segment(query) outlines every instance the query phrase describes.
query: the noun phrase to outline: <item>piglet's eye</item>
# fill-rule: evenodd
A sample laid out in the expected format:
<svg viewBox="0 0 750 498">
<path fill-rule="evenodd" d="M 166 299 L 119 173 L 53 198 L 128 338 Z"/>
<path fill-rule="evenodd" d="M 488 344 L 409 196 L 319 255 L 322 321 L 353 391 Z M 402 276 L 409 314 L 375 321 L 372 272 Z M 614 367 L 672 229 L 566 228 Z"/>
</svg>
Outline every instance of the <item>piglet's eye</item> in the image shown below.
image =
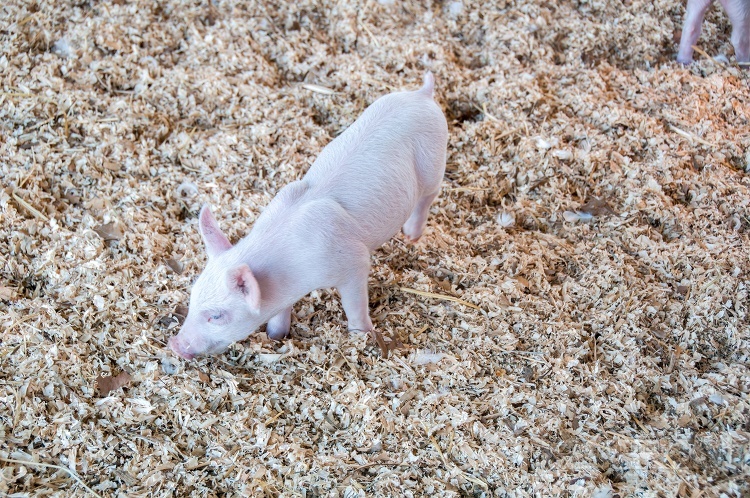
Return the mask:
<svg viewBox="0 0 750 498">
<path fill-rule="evenodd" d="M 227 310 L 205 310 L 202 314 L 203 318 L 207 323 L 211 323 L 217 325 L 224 325 L 231 322 L 231 313 Z"/>
</svg>

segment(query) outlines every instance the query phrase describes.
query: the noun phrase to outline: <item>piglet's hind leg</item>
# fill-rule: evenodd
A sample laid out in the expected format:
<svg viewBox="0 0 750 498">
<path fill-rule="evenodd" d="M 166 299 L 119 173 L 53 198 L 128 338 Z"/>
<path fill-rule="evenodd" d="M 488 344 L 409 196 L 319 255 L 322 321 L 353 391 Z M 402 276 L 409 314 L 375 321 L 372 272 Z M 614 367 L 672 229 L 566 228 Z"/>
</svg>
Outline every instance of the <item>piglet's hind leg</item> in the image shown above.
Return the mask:
<svg viewBox="0 0 750 498">
<path fill-rule="evenodd" d="M 422 235 L 425 228 L 430 206 L 438 194 L 437 190 L 436 192 L 424 196 L 420 198 L 409 218 L 405 223 L 402 228 L 403 233 L 410 242 L 416 242 Z"/>
<path fill-rule="evenodd" d="M 269 320 L 266 327 L 267 335 L 270 339 L 278 340 L 282 340 L 289 334 L 291 319 L 291 313 L 292 309 L 290 306 Z"/>
<path fill-rule="evenodd" d="M 339 292 L 341 296 L 342 303 L 348 322 L 348 328 L 350 332 L 367 332 L 373 329 L 373 325 L 369 315 L 369 302 L 367 286 L 367 277 L 358 281 L 352 281 L 338 287 Z"/>
<path fill-rule="evenodd" d="M 367 332 L 373 329 L 373 325 L 369 313 L 368 276 L 370 267 L 369 262 L 369 251 L 363 247 L 360 256 L 353 261 L 352 270 L 347 279 L 341 284 L 337 286 L 348 323 L 348 328 L 350 332 Z"/>
</svg>

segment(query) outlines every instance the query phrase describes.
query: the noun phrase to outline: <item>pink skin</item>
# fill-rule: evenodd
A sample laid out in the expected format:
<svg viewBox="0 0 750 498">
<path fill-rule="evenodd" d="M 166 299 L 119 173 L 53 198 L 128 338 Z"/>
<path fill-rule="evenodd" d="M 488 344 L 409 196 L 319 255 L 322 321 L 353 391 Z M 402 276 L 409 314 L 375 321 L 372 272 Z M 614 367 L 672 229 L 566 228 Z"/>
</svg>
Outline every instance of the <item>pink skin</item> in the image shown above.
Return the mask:
<svg viewBox="0 0 750 498">
<path fill-rule="evenodd" d="M 208 256 L 207 266 L 193 285 L 188 315 L 180 331 L 167 345 L 184 359 L 220 353 L 233 343 L 244 339 L 264 323 L 269 338 L 280 340 L 289 334 L 293 304 L 314 289 L 335 287 L 339 293 L 350 331 L 370 331 L 373 327 L 369 314 L 367 287 L 371 252 L 384 243 L 402 228 L 407 239 L 417 241 L 423 233 L 431 204 L 438 194 L 444 172 L 448 130 L 444 115 L 432 98 L 434 82 L 432 74 L 427 72 L 423 87 L 417 91 L 392 93 L 377 100 L 342 134 L 325 147 L 304 178 L 285 186 L 260 215 L 249 235 L 233 246 L 222 232 L 208 207 L 201 209 L 199 225 Z"/>
<path fill-rule="evenodd" d="M 195 355 L 188 352 L 190 348 L 190 346 L 177 339 L 177 336 L 172 336 L 168 341 L 168 346 L 172 351 L 176 353 L 181 357 L 188 360 L 194 359 Z"/>
<path fill-rule="evenodd" d="M 739 63 L 750 63 L 750 0 L 719 0 L 726 12 L 733 27 L 731 38 L 735 51 L 736 58 Z M 677 61 L 684 64 L 692 63 L 694 49 L 692 48 L 697 42 L 700 35 L 702 22 L 706 12 L 713 0 L 688 0 L 685 19 L 682 32 Z"/>
</svg>

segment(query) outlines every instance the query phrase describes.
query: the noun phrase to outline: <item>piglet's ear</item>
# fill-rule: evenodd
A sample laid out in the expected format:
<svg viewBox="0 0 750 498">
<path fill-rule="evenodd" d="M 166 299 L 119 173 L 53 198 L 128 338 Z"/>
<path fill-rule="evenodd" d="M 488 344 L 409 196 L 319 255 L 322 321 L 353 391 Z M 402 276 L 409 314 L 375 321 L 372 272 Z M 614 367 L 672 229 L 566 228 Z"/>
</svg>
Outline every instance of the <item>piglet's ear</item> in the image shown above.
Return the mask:
<svg viewBox="0 0 750 498">
<path fill-rule="evenodd" d="M 243 264 L 230 271 L 228 275 L 228 284 L 231 291 L 241 293 L 253 313 L 260 313 L 261 296 L 259 286 L 251 270 L 247 265 Z"/>
<path fill-rule="evenodd" d="M 204 205 L 199 216 L 199 225 L 201 234 L 205 244 L 208 257 L 212 258 L 233 247 L 227 238 L 221 231 L 208 205 Z"/>
</svg>

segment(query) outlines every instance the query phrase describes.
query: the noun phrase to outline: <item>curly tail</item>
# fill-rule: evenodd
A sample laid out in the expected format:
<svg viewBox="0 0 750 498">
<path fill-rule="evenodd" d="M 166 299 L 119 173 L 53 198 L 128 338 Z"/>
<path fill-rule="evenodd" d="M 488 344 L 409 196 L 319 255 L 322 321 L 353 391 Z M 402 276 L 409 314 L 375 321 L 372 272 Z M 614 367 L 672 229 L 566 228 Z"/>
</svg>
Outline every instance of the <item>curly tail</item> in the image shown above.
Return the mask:
<svg viewBox="0 0 750 498">
<path fill-rule="evenodd" d="M 426 71 L 424 75 L 423 85 L 418 91 L 431 97 L 433 97 L 434 89 L 434 74 L 430 71 Z"/>
</svg>

